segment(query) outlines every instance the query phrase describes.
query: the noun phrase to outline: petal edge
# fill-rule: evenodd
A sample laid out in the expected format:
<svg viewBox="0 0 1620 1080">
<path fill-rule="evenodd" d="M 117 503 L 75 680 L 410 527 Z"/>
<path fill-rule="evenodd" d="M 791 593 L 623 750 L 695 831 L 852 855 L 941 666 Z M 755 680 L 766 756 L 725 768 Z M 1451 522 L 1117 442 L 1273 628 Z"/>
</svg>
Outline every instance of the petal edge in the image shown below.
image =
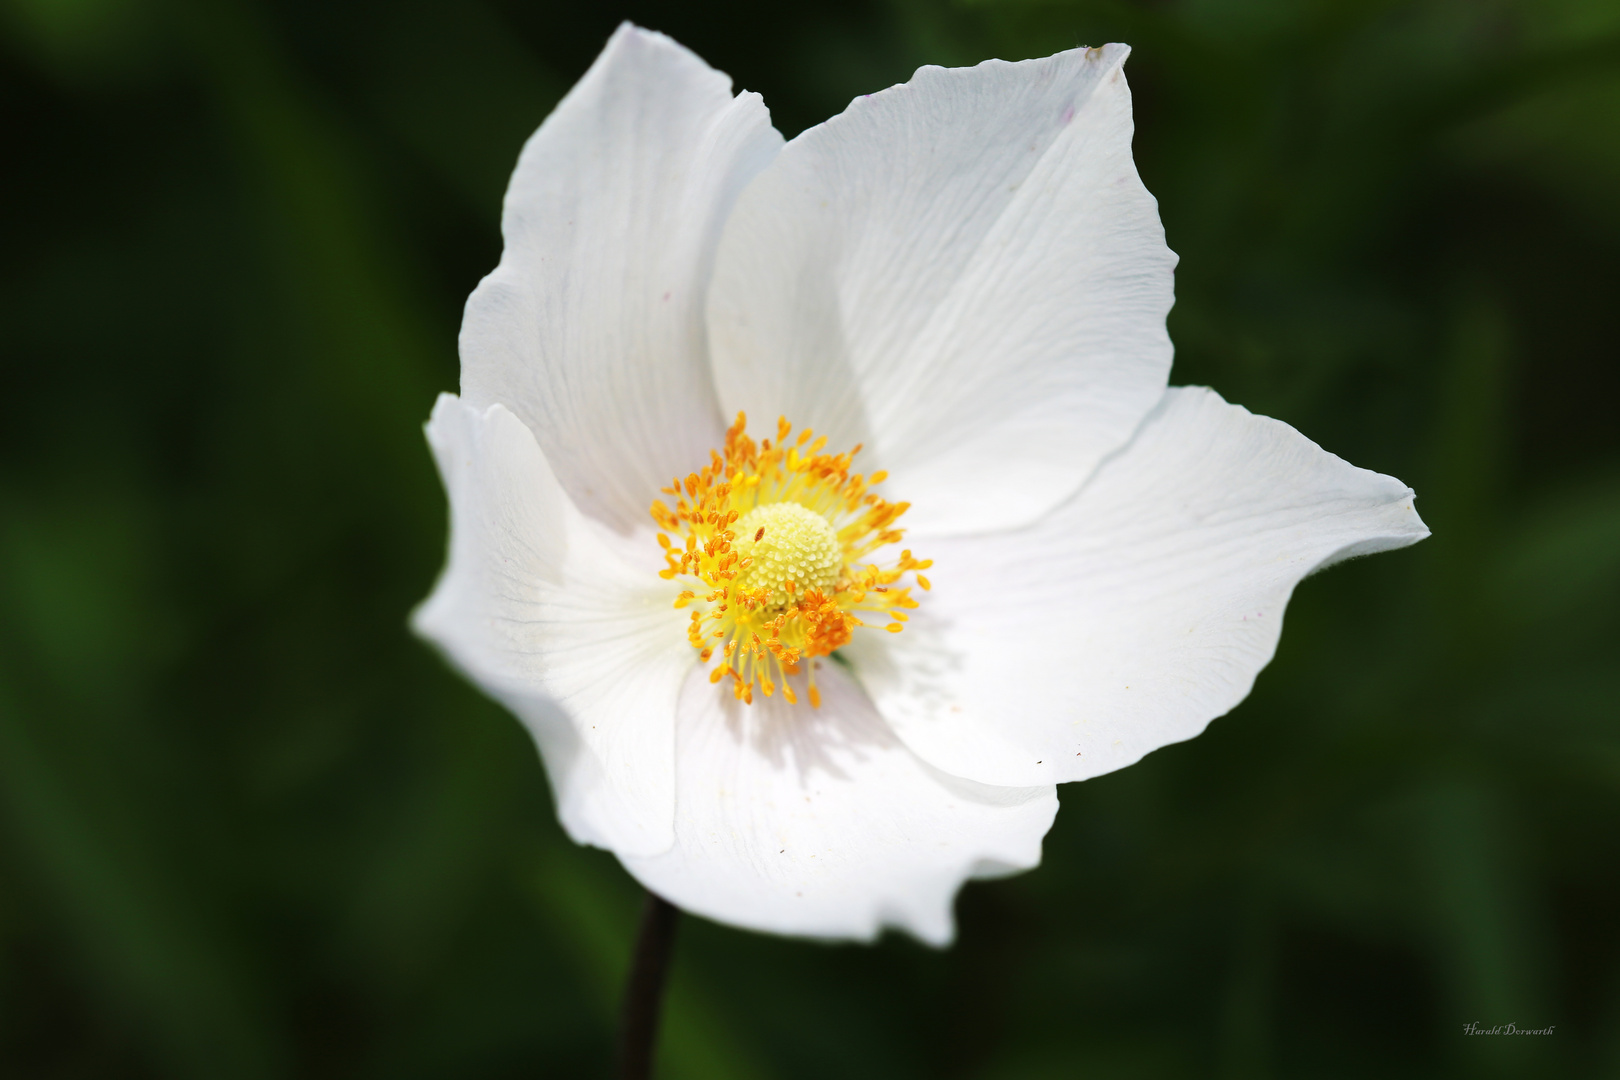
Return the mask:
<svg viewBox="0 0 1620 1080">
<path fill-rule="evenodd" d="M 540 746 L 565 828 L 576 841 L 631 854 L 666 850 L 674 838 L 674 712 L 679 685 L 694 661 L 669 590 L 647 585 L 648 576 L 619 557 L 611 536 L 571 505 L 527 427 L 503 406 L 475 409 L 451 395 L 441 395 L 426 430 L 450 500 L 451 524 L 447 563 L 432 593 L 412 615 L 412 629 L 436 645 L 469 678 L 520 718 Z"/>
<path fill-rule="evenodd" d="M 872 940 L 887 926 L 902 929 L 932 945 L 947 945 L 955 932 L 951 902 L 965 879 L 1019 872 L 1039 863 L 1041 842 L 1058 809 L 1051 785 L 1022 789 L 993 787 L 940 773 L 908 752 L 886 728 L 864 693 L 837 664 L 823 664 L 817 679 L 824 698 L 820 710 L 785 705 L 778 696 L 742 706 L 695 671 L 682 691 L 679 728 L 677 844 L 661 856 L 620 860 L 643 885 L 688 911 L 748 929 L 816 938 Z"/>
<path fill-rule="evenodd" d="M 832 446 L 867 446 L 863 465 L 890 473 L 889 493 L 913 504 L 907 523 L 913 537 L 1001 530 L 1030 522 L 1071 494 L 1105 455 L 1124 443 L 1164 392 L 1173 351 L 1164 324 L 1173 296 L 1174 254 L 1166 247 L 1156 205 L 1133 167 L 1131 97 L 1121 68 L 1129 49 L 1114 45 L 1014 63 L 991 60 L 970 69 L 921 68 L 910 82 L 857 100 L 842 114 L 794 139 L 745 191 L 724 231 L 709 302 L 711 355 L 722 406 L 771 419 L 781 413 L 828 436 Z"/>
<path fill-rule="evenodd" d="M 1079 781 L 1129 765 L 1160 746 L 1191 738 L 1244 699 L 1275 650 L 1286 605 L 1300 579 L 1345 557 L 1406 546 L 1428 535 L 1405 484 L 1337 459 L 1281 422 L 1253 415 L 1204 388 L 1173 388 L 1128 446 L 1106 461 L 1076 497 L 1030 529 L 1000 537 L 959 538 L 931 543 L 933 590 L 904 633 L 879 641 L 855 641 L 850 658 L 881 711 L 908 746 L 939 768 L 989 784 Z"/>
<path fill-rule="evenodd" d="M 670 477 L 705 462 L 724 431 L 708 372 L 704 304 L 721 228 L 742 188 L 773 158 L 782 143 L 758 94 L 732 95 L 730 79 L 669 38 L 626 23 L 523 148 L 503 205 L 503 259 L 468 299 L 460 339 L 463 396 L 473 405 L 505 404 L 532 430 L 563 486 L 580 509 L 624 532 L 646 523 L 647 507 Z"/>
</svg>

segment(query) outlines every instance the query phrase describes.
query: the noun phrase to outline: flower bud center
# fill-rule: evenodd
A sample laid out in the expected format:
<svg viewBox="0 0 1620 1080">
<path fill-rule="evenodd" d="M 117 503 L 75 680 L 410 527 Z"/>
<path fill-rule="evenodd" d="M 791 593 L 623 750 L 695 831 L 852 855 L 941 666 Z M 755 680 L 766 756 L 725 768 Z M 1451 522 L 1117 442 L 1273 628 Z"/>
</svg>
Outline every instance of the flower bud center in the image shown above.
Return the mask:
<svg viewBox="0 0 1620 1080">
<path fill-rule="evenodd" d="M 703 663 L 717 662 L 708 674 L 711 684 L 730 679 L 731 694 L 752 705 L 756 686 L 767 699 L 779 691 L 790 705 L 804 692 L 813 708 L 821 704 L 816 676 L 821 660 L 847 644 L 856 628 L 870 626 L 857 612 L 888 618 L 884 632 L 901 633 L 917 603 L 911 589 L 930 590 L 931 582 L 921 573 L 933 564 L 904 548 L 882 565 L 872 557 L 903 539 L 896 522 L 910 504 L 885 500 L 870 489 L 888 476 L 882 469 L 868 476 L 850 471 L 859 446 L 840 454 L 823 453 L 827 438 L 803 429 L 790 443 L 792 424 L 780 417 L 774 438 L 757 443 L 746 434 L 746 418 L 741 412 L 726 433 L 725 450 L 711 452 L 710 463 L 661 489 L 674 505 L 656 500 L 650 507 L 666 566 L 658 577 L 687 583 L 672 600 L 675 609 L 690 609 L 686 637 Z"/>
<path fill-rule="evenodd" d="M 741 517 L 732 528 L 739 539 L 734 546 L 741 558 L 753 560 L 737 579 L 737 586 L 749 591 L 768 590 L 766 605 L 772 610 L 786 609 L 794 592 L 802 594 L 808 589 L 830 590 L 836 582 L 844 560 L 838 535 L 823 515 L 792 501 L 759 506 Z"/>
</svg>

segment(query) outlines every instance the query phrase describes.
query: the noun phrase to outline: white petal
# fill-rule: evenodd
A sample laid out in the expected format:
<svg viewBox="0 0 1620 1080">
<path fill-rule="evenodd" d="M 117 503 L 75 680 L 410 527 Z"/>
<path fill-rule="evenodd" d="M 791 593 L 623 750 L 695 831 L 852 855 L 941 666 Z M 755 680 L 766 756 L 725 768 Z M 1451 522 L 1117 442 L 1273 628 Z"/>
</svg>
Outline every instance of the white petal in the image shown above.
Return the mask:
<svg viewBox="0 0 1620 1080">
<path fill-rule="evenodd" d="M 913 750 L 941 769 L 989 783 L 1024 784 L 1085 779 L 1131 764 L 1155 748 L 1192 737 L 1243 699 L 1274 652 L 1286 603 L 1302 577 L 1342 558 L 1406 546 L 1428 535 L 1405 484 L 1356 467 L 1322 450 L 1287 425 L 1227 404 L 1206 388 L 1172 388 L 1129 445 L 1102 465 L 1076 497 L 1034 526 L 1014 534 L 936 541 L 918 555 L 933 557 L 932 589 L 902 634 L 857 634 L 848 655 L 885 717 Z"/>
<path fill-rule="evenodd" d="M 828 435 L 833 451 L 864 443 L 866 468 L 890 471 L 889 497 L 913 502 L 907 524 L 913 535 L 1007 528 L 1033 520 L 1074 492 L 1103 456 L 1124 443 L 1164 391 L 1172 353 L 1164 322 L 1172 301 L 1174 256 L 1166 246 L 1156 208 L 1131 162 L 1131 98 L 1120 66 L 1129 50 L 1115 45 L 1016 63 L 990 61 L 970 69 L 921 68 L 909 83 L 857 100 L 840 116 L 795 138 L 741 197 L 723 236 L 709 303 L 712 358 L 722 405 L 772 423 L 778 414 Z"/>
<path fill-rule="evenodd" d="M 460 340 L 463 396 L 473 405 L 505 404 L 533 431 L 564 488 L 580 508 L 622 530 L 644 523 L 658 487 L 706 462 L 725 431 L 709 381 L 703 299 L 721 226 L 743 186 L 770 160 L 782 143 L 758 94 L 731 95 L 729 79 L 665 36 L 625 25 L 615 33 L 604 52 L 525 145 L 506 197 L 502 226 L 506 245 L 500 265 L 469 298 Z"/>
<path fill-rule="evenodd" d="M 743 706 L 697 671 L 682 691 L 678 725 L 677 836 L 675 848 L 657 857 L 623 859 L 629 871 L 650 889 L 688 911 L 746 928 L 786 934 L 870 940 L 885 926 L 899 927 L 932 944 L 945 944 L 953 937 L 952 901 L 963 880 L 1033 868 L 1058 807 L 1053 786 L 999 789 L 944 775 L 917 759 L 896 740 L 860 689 L 837 665 L 825 662 L 817 672 L 822 708 L 808 708 L 800 685 L 800 705 L 788 705 L 778 696 Z"/>
<path fill-rule="evenodd" d="M 572 505 L 527 427 L 503 406 L 476 409 L 447 394 L 440 397 L 426 431 L 450 498 L 450 557 L 434 592 L 412 617 L 415 631 L 439 645 L 461 669 L 526 723 L 541 747 L 564 825 L 573 839 L 624 853 L 656 853 L 673 843 L 675 706 L 681 682 L 695 661 L 680 613 L 672 607 L 675 590 L 616 554 L 616 539 Z"/>
</svg>

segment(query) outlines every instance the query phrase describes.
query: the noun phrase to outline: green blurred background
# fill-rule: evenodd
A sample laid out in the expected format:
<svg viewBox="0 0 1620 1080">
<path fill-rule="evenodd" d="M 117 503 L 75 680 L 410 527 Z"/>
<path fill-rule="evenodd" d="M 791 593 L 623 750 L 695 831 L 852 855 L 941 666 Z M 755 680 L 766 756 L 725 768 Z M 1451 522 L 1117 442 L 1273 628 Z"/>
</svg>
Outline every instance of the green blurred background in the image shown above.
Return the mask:
<svg viewBox="0 0 1620 1080">
<path fill-rule="evenodd" d="M 1 0 L 0 337 L 8 405 L 0 432 L 0 1076 L 57 1078 L 605 1076 L 639 892 L 610 857 L 565 841 L 528 736 L 405 632 L 443 557 L 446 505 L 419 430 L 436 392 L 457 386 L 455 338 L 463 298 L 499 258 L 498 202 L 521 143 L 624 18 L 668 32 L 765 98 L 788 135 L 928 63 L 963 64 L 1128 40 L 1140 167 L 1179 255 L 1173 382 L 1209 384 L 1353 461 L 1411 482 L 1435 537 L 1415 549 L 1343 566 L 1300 587 L 1279 654 L 1247 702 L 1201 737 L 1103 779 L 1069 787 L 1038 872 L 964 890 L 955 948 L 819 946 L 684 922 L 662 1056 L 666 1078 L 887 1078 L 1620 1076 L 1620 235 L 1620 5 L 1610 0 L 1118 0 L 526 3 L 519 0 Z M 1556 1028 L 1550 1038 L 1465 1037 L 1467 1022 Z"/>
</svg>

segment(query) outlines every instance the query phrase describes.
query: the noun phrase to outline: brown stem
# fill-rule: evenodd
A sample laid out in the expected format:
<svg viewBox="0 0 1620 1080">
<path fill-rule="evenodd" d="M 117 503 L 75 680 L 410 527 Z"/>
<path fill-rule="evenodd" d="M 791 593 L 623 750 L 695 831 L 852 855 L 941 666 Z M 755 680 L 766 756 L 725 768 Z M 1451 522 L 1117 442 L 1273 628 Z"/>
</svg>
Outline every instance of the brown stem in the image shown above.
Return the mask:
<svg viewBox="0 0 1620 1080">
<path fill-rule="evenodd" d="M 630 973 L 623 1000 L 618 1051 L 621 1080 L 649 1080 L 663 995 L 679 913 L 678 909 L 649 890 L 644 903 Z"/>
</svg>

